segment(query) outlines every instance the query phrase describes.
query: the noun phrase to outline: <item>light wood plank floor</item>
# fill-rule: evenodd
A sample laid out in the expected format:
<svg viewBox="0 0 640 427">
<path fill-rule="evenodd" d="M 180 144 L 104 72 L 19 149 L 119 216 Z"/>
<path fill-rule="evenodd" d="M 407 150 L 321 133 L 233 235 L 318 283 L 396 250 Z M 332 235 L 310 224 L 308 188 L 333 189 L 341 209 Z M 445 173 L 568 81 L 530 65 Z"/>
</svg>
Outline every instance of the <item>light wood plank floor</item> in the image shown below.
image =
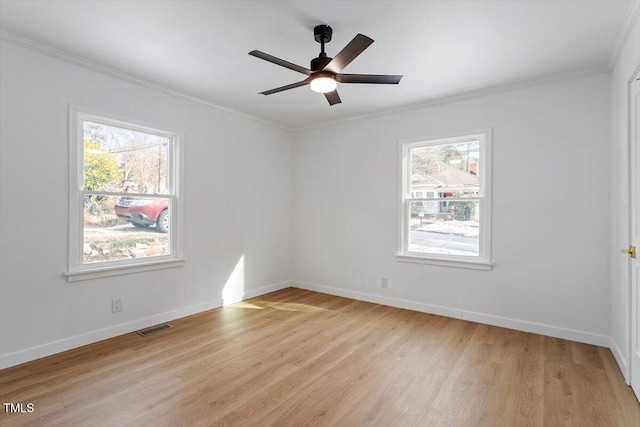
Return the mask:
<svg viewBox="0 0 640 427">
<path fill-rule="evenodd" d="M 547 337 L 290 288 L 230 306 L 170 322 L 173 329 L 144 338 L 133 333 L 0 371 L 0 397 L 3 402 L 34 403 L 34 413 L 0 413 L 1 426 L 248 426 L 301 426 L 312 425 L 335 426 L 640 426 L 640 405 L 624 381 L 608 349 Z"/>
</svg>

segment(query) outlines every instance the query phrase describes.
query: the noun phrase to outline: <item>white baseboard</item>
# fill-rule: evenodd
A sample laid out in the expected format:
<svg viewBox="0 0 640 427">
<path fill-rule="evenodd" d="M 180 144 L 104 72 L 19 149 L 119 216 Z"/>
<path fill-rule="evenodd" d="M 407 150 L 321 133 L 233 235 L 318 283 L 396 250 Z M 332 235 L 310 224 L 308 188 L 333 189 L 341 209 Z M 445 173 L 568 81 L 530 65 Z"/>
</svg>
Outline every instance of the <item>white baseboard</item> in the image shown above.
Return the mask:
<svg viewBox="0 0 640 427">
<path fill-rule="evenodd" d="M 559 338 L 605 347 L 610 347 L 610 338 L 605 335 L 596 334 L 548 325 L 463 310 L 447 307 L 416 302 L 376 295 L 302 282 L 294 281 L 291 286 L 303 289 L 374 303 L 421 312 L 466 320 L 479 323 Z"/>
<path fill-rule="evenodd" d="M 149 327 L 155 325 L 220 307 L 236 302 L 290 287 L 292 283 L 287 281 L 248 291 L 242 294 L 238 294 L 224 300 L 218 299 L 165 312 L 110 327 L 97 330 L 18 351 L 0 355 L 0 369 L 6 368 L 79 347 Z"/>
<path fill-rule="evenodd" d="M 609 345 L 609 347 L 624 377 L 626 384 L 630 386 L 630 379 L 631 377 L 628 363 L 626 358 L 619 347 L 615 339 L 611 338 Z"/>
<path fill-rule="evenodd" d="M 607 336 L 531 322 L 456 309 L 447 307 L 416 302 L 302 282 L 291 282 L 287 281 L 251 290 L 245 293 L 228 296 L 223 300 L 219 299 L 174 310 L 56 341 L 7 354 L 0 355 L 0 369 L 6 368 L 107 339 L 142 329 L 151 326 L 217 308 L 243 300 L 252 298 L 289 287 L 294 287 L 352 299 L 460 319 L 527 332 L 576 341 L 610 348 L 628 383 L 628 369 L 626 361 L 615 341 Z"/>
</svg>

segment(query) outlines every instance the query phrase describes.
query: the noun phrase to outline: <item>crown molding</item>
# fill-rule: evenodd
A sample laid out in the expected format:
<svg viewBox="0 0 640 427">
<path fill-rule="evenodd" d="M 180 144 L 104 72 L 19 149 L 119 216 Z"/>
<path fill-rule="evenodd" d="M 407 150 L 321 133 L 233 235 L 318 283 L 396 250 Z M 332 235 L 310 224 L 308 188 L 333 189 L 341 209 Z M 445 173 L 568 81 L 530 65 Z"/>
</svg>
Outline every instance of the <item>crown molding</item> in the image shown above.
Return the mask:
<svg viewBox="0 0 640 427">
<path fill-rule="evenodd" d="M 96 71 L 141 86 L 149 88 L 174 97 L 210 107 L 254 121 L 270 127 L 291 133 L 296 133 L 376 117 L 432 107 L 470 99 L 568 80 L 611 72 L 610 64 L 586 68 L 582 70 L 551 74 L 535 78 L 507 83 L 490 87 L 432 99 L 424 101 L 342 119 L 331 120 L 320 123 L 296 127 L 290 127 L 255 116 L 247 113 L 222 106 L 200 97 L 174 89 L 102 64 L 97 63 L 52 47 L 22 37 L 5 31 L 0 30 L 0 40 L 4 41 Z M 633 26 L 634 19 L 638 18 L 638 7 L 640 0 L 636 0 L 625 21 L 625 25 L 618 39 L 617 45 L 623 46 Z M 617 49 L 619 54 L 621 47 Z"/>
<path fill-rule="evenodd" d="M 640 18 L 640 0 L 634 0 L 630 7 L 625 19 L 624 23 L 619 32 L 610 55 L 608 59 L 607 64 L 609 71 L 613 71 L 623 48 L 633 28 L 638 22 Z"/>
<path fill-rule="evenodd" d="M 0 40 L 62 60 L 95 71 L 141 86 L 152 89 L 161 93 L 209 107 L 242 117 L 264 125 L 288 132 L 293 132 L 292 128 L 234 109 L 219 105 L 209 100 L 184 92 L 169 87 L 153 81 L 110 67 L 58 49 L 17 35 L 6 31 L 0 30 Z"/>
<path fill-rule="evenodd" d="M 608 65 L 600 65 L 579 70 L 562 73 L 550 74 L 545 76 L 524 80 L 517 81 L 485 88 L 447 96 L 436 98 L 422 102 L 410 104 L 394 108 L 377 111 L 373 113 L 342 119 L 333 120 L 317 124 L 293 128 L 293 132 L 300 132 L 317 129 L 349 122 L 363 120 L 375 117 L 428 108 L 440 105 L 463 101 L 490 95 L 497 94 L 569 80 L 609 73 L 610 71 Z"/>
</svg>

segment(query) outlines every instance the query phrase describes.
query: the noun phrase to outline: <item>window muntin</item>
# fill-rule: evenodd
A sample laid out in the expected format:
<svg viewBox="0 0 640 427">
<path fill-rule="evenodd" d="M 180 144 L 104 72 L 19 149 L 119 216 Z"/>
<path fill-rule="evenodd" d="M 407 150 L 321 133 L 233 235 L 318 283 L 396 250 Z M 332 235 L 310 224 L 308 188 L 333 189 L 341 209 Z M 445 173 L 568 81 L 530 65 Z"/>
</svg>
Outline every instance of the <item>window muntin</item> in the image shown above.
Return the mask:
<svg viewBox="0 0 640 427">
<path fill-rule="evenodd" d="M 180 213 L 178 176 L 180 133 L 157 129 L 118 119 L 94 114 L 72 107 L 71 125 L 75 131 L 71 143 L 75 156 L 72 160 L 72 172 L 70 230 L 69 276 L 79 272 L 140 265 L 151 262 L 156 263 L 182 259 L 182 247 L 178 217 Z"/>
<path fill-rule="evenodd" d="M 490 180 L 490 131 L 455 137 L 401 143 L 402 174 L 401 205 L 400 256 L 440 260 L 465 261 L 477 263 L 490 263 L 490 202 L 489 198 Z"/>
</svg>

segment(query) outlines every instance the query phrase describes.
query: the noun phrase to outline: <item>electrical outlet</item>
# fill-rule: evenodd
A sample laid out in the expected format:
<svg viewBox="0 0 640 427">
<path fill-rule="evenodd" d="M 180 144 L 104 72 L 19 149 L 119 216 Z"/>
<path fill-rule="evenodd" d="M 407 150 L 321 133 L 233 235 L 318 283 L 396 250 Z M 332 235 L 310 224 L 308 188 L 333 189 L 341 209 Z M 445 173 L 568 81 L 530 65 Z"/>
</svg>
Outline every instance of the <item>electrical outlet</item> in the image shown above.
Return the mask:
<svg viewBox="0 0 640 427">
<path fill-rule="evenodd" d="M 121 312 L 122 310 L 122 299 L 120 298 L 116 298 L 118 299 L 112 299 L 112 313 Z"/>
<path fill-rule="evenodd" d="M 388 286 L 388 278 L 384 277 L 382 277 L 380 281 L 381 287 L 383 288 L 387 288 Z"/>
</svg>

